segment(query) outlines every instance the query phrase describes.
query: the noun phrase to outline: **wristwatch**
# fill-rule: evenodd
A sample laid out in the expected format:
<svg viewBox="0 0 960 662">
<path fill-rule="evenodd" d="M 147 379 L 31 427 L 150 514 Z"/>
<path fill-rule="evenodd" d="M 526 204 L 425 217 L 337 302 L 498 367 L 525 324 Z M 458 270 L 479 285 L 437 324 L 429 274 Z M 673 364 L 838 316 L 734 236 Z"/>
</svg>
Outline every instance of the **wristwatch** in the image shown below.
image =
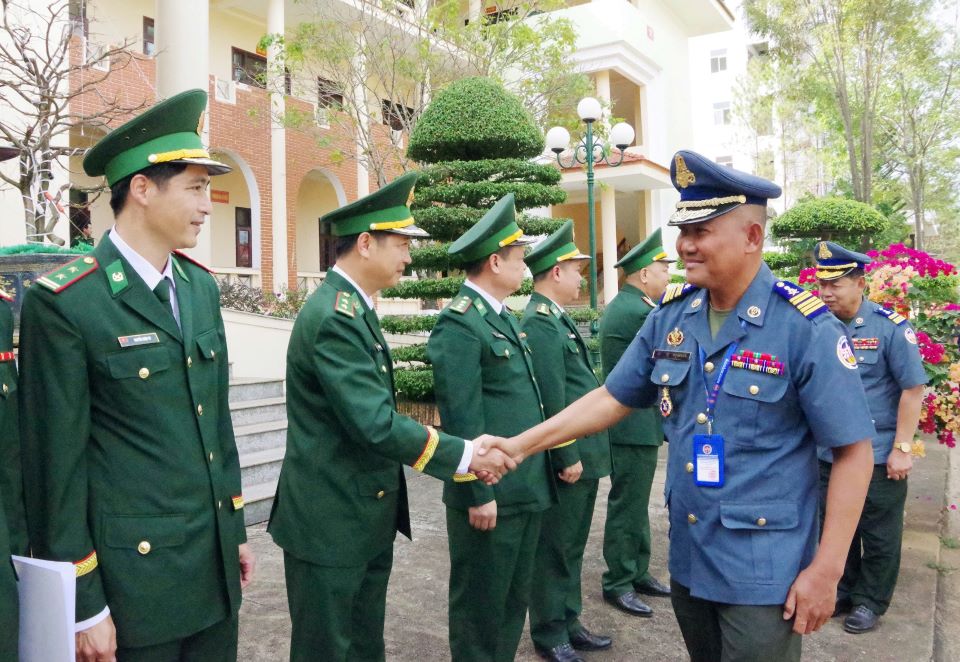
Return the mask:
<svg viewBox="0 0 960 662">
<path fill-rule="evenodd" d="M 900 442 L 894 444 L 894 447 L 905 453 L 910 454 L 912 450 L 912 445 L 908 442 Z"/>
</svg>

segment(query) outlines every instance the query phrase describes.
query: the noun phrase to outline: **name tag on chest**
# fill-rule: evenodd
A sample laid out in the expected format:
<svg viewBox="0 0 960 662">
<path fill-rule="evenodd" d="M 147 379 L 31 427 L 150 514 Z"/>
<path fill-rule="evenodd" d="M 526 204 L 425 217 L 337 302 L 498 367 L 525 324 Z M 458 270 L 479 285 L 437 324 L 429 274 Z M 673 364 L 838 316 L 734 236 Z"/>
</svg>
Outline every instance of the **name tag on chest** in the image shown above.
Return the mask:
<svg viewBox="0 0 960 662">
<path fill-rule="evenodd" d="M 117 338 L 121 348 L 127 348 L 160 343 L 159 338 L 157 333 L 146 333 L 134 335 L 122 336 Z"/>
</svg>

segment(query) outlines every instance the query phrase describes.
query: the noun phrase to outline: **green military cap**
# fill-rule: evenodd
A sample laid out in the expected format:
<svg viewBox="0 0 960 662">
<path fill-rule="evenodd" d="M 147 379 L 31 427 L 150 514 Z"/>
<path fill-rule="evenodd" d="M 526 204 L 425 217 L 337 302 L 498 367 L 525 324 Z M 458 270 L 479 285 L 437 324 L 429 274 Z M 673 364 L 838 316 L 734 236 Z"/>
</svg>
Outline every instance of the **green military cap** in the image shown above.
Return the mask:
<svg viewBox="0 0 960 662">
<path fill-rule="evenodd" d="M 655 262 L 674 262 L 675 260 L 668 259 L 667 255 L 662 245 L 662 233 L 659 227 L 643 241 L 628 252 L 614 266 L 623 268 L 626 274 L 631 274 Z"/>
<path fill-rule="evenodd" d="M 547 270 L 561 262 L 571 260 L 590 260 L 590 256 L 582 254 L 574 242 L 573 221 L 568 220 L 560 228 L 538 244 L 525 256 L 524 260 L 533 275 Z"/>
<path fill-rule="evenodd" d="M 201 140 L 207 93 L 199 88 L 183 92 L 158 103 L 140 115 L 112 131 L 89 150 L 82 163 L 86 174 L 93 177 L 105 175 L 109 186 L 150 166 L 162 163 L 181 163 L 205 166 L 211 175 L 225 174 L 231 170 L 230 166 L 211 159 Z"/>
<path fill-rule="evenodd" d="M 842 277 L 857 269 L 863 269 L 873 261 L 868 255 L 847 249 L 840 245 L 830 241 L 820 241 L 814 248 L 817 263 L 816 278 L 823 280 L 834 280 Z"/>
<path fill-rule="evenodd" d="M 518 225 L 513 193 L 508 193 L 495 204 L 478 222 L 448 247 L 448 254 L 459 257 L 463 262 L 472 262 L 487 257 L 506 245 L 525 245 L 531 243 L 530 239 L 524 236 Z"/>
<path fill-rule="evenodd" d="M 333 236 L 349 236 L 372 231 L 383 231 L 415 237 L 428 237 L 427 233 L 415 225 L 409 206 L 413 199 L 418 173 L 412 172 L 403 175 L 370 194 L 323 216 L 321 220 L 330 223 Z"/>
</svg>

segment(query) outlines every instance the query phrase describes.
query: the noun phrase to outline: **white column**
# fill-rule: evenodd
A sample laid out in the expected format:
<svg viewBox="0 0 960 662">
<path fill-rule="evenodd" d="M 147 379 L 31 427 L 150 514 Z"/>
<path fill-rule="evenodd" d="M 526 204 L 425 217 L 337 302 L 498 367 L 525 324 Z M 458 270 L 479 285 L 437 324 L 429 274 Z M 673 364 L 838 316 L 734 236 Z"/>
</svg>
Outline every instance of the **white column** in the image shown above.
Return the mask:
<svg viewBox="0 0 960 662">
<path fill-rule="evenodd" d="M 603 185 L 601 189 L 601 223 L 603 266 L 603 282 L 604 302 L 609 303 L 618 292 L 617 272 L 614 265 L 617 261 L 617 232 L 615 198 L 615 189 L 610 185 Z"/>
<path fill-rule="evenodd" d="M 482 0 L 469 0 L 468 18 L 472 22 L 476 20 L 480 17 L 482 10 Z"/>
<path fill-rule="evenodd" d="M 158 100 L 166 99 L 185 90 L 198 88 L 209 92 L 209 11 L 208 0 L 155 0 L 156 75 L 156 91 Z M 212 265 L 212 221 L 208 216 L 207 225 L 199 235 L 197 245 L 188 252 L 203 264 Z M 205 121 L 201 135 L 204 145 L 209 145 L 209 122 Z"/>
<path fill-rule="evenodd" d="M 370 191 L 369 182 L 369 172 L 362 142 L 371 138 L 369 129 L 370 113 L 370 104 L 367 95 L 367 89 L 363 82 L 366 78 L 366 64 L 364 35 L 360 34 L 357 38 L 357 53 L 354 58 L 354 68 L 357 73 L 357 83 L 354 89 L 354 98 L 357 105 L 357 118 L 359 122 L 357 146 L 357 198 L 368 195 Z"/>
<path fill-rule="evenodd" d="M 602 118 L 598 124 L 603 127 L 601 131 L 604 135 L 608 135 L 610 124 L 610 116 L 613 109 L 609 107 L 611 102 L 610 77 L 608 70 L 602 70 L 595 73 L 595 81 L 597 97 L 605 107 Z"/>
<path fill-rule="evenodd" d="M 267 61 L 268 90 L 270 94 L 271 110 L 271 178 L 272 198 L 273 288 L 274 292 L 285 291 L 288 286 L 287 211 L 285 130 L 282 119 L 285 111 L 284 93 L 285 89 L 283 68 L 277 61 L 280 47 L 275 43 L 268 48 Z M 270 0 L 268 8 L 267 29 L 268 34 L 283 34 L 285 26 L 284 0 Z"/>
</svg>

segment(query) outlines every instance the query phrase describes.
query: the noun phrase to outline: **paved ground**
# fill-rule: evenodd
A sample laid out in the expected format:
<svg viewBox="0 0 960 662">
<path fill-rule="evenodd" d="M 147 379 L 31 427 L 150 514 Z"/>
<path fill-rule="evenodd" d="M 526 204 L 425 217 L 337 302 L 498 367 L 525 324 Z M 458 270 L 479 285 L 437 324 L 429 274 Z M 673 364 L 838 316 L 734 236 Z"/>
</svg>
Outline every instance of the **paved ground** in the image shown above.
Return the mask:
<svg viewBox="0 0 960 662">
<path fill-rule="evenodd" d="M 912 476 L 907 508 L 902 570 L 894 603 L 876 632 L 857 636 L 843 633 L 838 618 L 804 641 L 804 659 L 822 661 L 919 662 L 934 659 L 940 662 L 960 660 L 960 574 L 960 539 L 960 512 L 949 507 L 960 503 L 960 460 L 949 463 L 947 451 L 933 443 Z M 408 479 L 415 543 L 400 537 L 395 547 L 395 563 L 388 596 L 386 628 L 387 660 L 426 662 L 449 660 L 447 645 L 447 580 L 449 571 L 440 482 L 418 474 Z M 651 599 L 656 614 L 651 620 L 625 616 L 602 602 L 600 591 L 602 529 L 609 481 L 603 480 L 584 562 L 584 622 L 593 630 L 614 636 L 615 644 L 609 651 L 589 654 L 589 659 L 606 662 L 636 660 L 663 662 L 688 659 L 667 599 Z M 241 616 L 240 659 L 244 662 L 287 660 L 289 629 L 281 555 L 261 524 L 247 530 L 260 562 L 257 583 L 247 591 Z M 662 507 L 663 455 L 651 505 L 654 551 L 652 566 L 655 575 L 666 581 L 666 511 Z M 517 658 L 521 662 L 538 660 L 525 633 Z M 945 527 L 943 539 L 948 546 L 941 546 L 941 524 Z"/>
</svg>

